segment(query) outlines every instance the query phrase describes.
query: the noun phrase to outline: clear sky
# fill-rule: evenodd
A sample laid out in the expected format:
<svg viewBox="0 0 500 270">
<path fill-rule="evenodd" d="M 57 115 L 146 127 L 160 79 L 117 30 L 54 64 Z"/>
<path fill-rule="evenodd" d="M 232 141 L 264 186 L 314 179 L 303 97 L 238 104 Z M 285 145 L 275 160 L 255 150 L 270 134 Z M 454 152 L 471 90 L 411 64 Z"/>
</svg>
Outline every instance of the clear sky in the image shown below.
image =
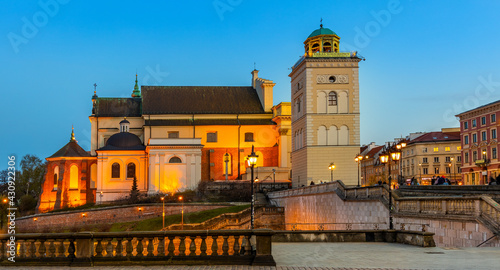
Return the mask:
<svg viewBox="0 0 500 270">
<path fill-rule="evenodd" d="M 412 1 L 408 0 L 358 1 L 269 1 L 231 0 L 186 1 L 103 1 L 53 0 L 27 1 L 5 0 L 0 11 L 0 71 L 3 96 L 0 141 L 0 170 L 7 167 L 7 156 L 13 154 L 20 158 L 29 152 L 45 159 L 69 141 L 72 123 L 79 144 L 88 151 L 90 147 L 90 131 L 91 97 L 96 83 L 99 97 L 129 97 L 133 89 L 136 71 L 141 85 L 212 85 L 249 86 L 255 62 L 260 76 L 275 81 L 274 102 L 290 101 L 290 68 L 304 52 L 303 42 L 312 31 L 318 28 L 322 17 L 324 26 L 331 29 L 341 37 L 341 51 L 357 50 L 367 60 L 360 63 L 361 143 L 381 143 L 411 132 L 432 131 L 458 126 L 455 114 L 499 99 L 500 87 L 500 30 L 500 1 Z"/>
</svg>

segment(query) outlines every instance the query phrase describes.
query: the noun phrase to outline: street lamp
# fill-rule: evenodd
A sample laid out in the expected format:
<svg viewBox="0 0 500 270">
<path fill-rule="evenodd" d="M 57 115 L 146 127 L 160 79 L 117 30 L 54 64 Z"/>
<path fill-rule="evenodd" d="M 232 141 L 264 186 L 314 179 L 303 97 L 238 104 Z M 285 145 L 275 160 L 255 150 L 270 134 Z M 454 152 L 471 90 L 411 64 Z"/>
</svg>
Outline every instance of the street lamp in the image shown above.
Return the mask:
<svg viewBox="0 0 500 270">
<path fill-rule="evenodd" d="M 248 154 L 248 164 L 251 168 L 251 228 L 253 231 L 254 227 L 254 216 L 255 212 L 254 201 L 254 168 L 257 163 L 258 155 L 256 155 L 254 151 L 254 147 L 252 144 L 252 150 L 250 154 L 249 156 Z"/>
<path fill-rule="evenodd" d="M 164 203 L 164 199 L 166 198 L 162 197 L 161 196 L 162 206 L 162 210 L 163 224 L 162 228 L 165 228 L 165 214 Z"/>
<path fill-rule="evenodd" d="M 358 164 L 358 180 L 357 187 L 360 187 L 360 163 L 363 158 L 363 156 L 359 154 L 355 157 L 355 160 Z"/>
<path fill-rule="evenodd" d="M 388 174 L 389 174 L 388 180 L 389 182 L 389 229 L 393 229 L 392 207 L 392 191 L 391 176 L 391 172 L 390 155 L 388 154 L 389 152 L 385 153 L 383 153 L 379 156 L 380 160 L 380 162 L 384 164 L 388 164 L 389 166 Z"/>
<path fill-rule="evenodd" d="M 450 166 L 453 166 L 453 173 L 452 178 L 455 179 L 455 166 L 452 165 L 454 164 L 452 164 L 454 160 L 454 159 L 452 156 L 450 160 L 451 160 Z"/>
<path fill-rule="evenodd" d="M 333 171 L 335 168 L 336 167 L 334 163 L 332 162 L 329 166 L 328 168 L 331 172 L 331 182 L 333 182 Z"/>
<path fill-rule="evenodd" d="M 483 169 L 487 170 L 486 171 L 486 174 L 484 176 L 484 184 L 487 185 L 488 183 L 487 167 L 486 162 L 487 164 L 487 152 L 485 148 L 482 152 L 483 165 Z"/>
<path fill-rule="evenodd" d="M 183 230 L 183 223 L 184 225 L 183 218 L 184 211 L 183 208 L 184 203 L 183 198 L 183 196 L 179 196 L 178 198 L 180 202 L 181 201 L 182 204 L 181 209 L 181 230 Z"/>
<path fill-rule="evenodd" d="M 228 168 L 229 158 L 229 154 L 227 153 L 226 152 L 224 156 L 225 168 L 225 181 L 228 182 Z"/>
<path fill-rule="evenodd" d="M 397 151 L 393 151 L 395 152 L 391 152 L 391 156 L 392 160 L 396 161 L 399 167 L 400 167 L 400 164 L 401 152 Z M 400 177 L 399 171 L 398 169 L 398 174 L 397 178 L 399 181 Z"/>
<path fill-rule="evenodd" d="M 417 164 L 419 165 L 419 170 L 420 178 L 420 182 L 422 185 L 422 181 L 421 168 L 422 164 L 421 163 Z"/>
<path fill-rule="evenodd" d="M 275 189 L 275 176 L 276 170 L 274 169 L 272 169 L 273 173 L 273 192 Z"/>
<path fill-rule="evenodd" d="M 396 145 L 396 149 L 400 152 L 400 157 L 402 157 L 403 150 L 407 145 L 406 141 L 403 139 Z M 398 184 L 400 180 L 400 177 L 402 181 L 403 177 L 403 169 L 401 165 L 401 162 L 398 163 L 400 174 L 399 176 L 398 174 Z"/>
<path fill-rule="evenodd" d="M 367 165 L 368 165 L 366 161 L 369 157 L 367 154 L 364 158 L 365 159 L 364 172 L 363 184 L 366 185 L 367 185 L 367 168 L 366 170 Z"/>
</svg>

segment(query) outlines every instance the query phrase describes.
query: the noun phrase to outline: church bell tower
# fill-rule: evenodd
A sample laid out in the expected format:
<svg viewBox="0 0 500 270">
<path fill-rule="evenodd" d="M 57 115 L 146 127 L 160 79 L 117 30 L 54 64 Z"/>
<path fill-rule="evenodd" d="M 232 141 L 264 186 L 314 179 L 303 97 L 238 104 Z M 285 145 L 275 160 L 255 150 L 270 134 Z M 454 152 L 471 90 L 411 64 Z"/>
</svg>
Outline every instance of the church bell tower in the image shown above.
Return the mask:
<svg viewBox="0 0 500 270">
<path fill-rule="evenodd" d="M 358 64 L 362 59 L 354 52 L 339 52 L 339 43 L 340 37 L 334 32 L 321 24 L 319 29 L 312 32 L 304 42 L 305 53 L 292 68 L 291 76 L 292 128 L 292 184 L 293 188 L 314 183 L 330 181 L 332 177 L 328 166 L 334 162 L 333 180 L 341 180 L 348 185 L 357 184 L 357 164 L 354 160 L 360 149 L 360 120 Z"/>
</svg>

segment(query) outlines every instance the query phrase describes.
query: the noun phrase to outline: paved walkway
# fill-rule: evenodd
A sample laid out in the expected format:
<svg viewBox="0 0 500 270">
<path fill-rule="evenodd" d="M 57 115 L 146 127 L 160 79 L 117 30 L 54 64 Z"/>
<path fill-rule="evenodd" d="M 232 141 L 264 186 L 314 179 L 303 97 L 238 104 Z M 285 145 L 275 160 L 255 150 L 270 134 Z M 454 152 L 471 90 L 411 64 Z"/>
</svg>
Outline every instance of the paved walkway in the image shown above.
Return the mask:
<svg viewBox="0 0 500 270">
<path fill-rule="evenodd" d="M 93 267 L 72 268 L 66 267 L 23 267 L 21 269 L 35 270 L 73 269 L 83 270 L 98 269 L 113 270 L 120 269 L 143 270 L 178 269 L 187 270 L 252 270 L 256 269 L 283 270 L 305 270 L 374 269 L 450 269 L 457 270 L 464 269 L 485 270 L 500 269 L 500 248 L 424 248 L 400 244 L 378 243 L 273 243 L 273 255 L 278 267 L 225 266 L 169 266 Z M 16 267 L 4 267 L 1 269 L 20 269 Z"/>
</svg>

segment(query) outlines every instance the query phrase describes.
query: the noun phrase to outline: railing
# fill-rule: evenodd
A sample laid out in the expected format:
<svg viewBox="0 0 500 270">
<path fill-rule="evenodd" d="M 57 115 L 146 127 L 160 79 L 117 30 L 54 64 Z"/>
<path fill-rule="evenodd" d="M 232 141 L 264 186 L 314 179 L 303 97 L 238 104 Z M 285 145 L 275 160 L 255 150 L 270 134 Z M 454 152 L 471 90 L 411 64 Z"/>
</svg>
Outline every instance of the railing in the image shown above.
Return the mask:
<svg viewBox="0 0 500 270">
<path fill-rule="evenodd" d="M 13 265 L 8 258 L 14 258 L 16 264 L 43 265 L 49 263 L 53 265 L 115 265 L 130 264 L 130 260 L 143 264 L 218 264 L 261 265 L 275 265 L 271 252 L 271 242 L 272 230 L 257 230 L 193 231 L 147 232 L 91 233 L 86 232 L 65 234 L 66 233 L 44 234 L 14 234 L 15 240 L 11 240 L 11 235 L 0 235 L 1 265 Z M 251 238 L 255 234 L 255 244 L 251 245 Z"/>
<path fill-rule="evenodd" d="M 354 230 L 380 230 L 387 229 L 387 223 L 378 222 L 380 223 L 368 222 L 361 223 L 357 222 L 347 222 L 343 223 L 287 223 L 283 224 L 287 230 L 295 231 L 308 230 L 316 230 L 320 231 L 331 230 L 345 230 L 349 231 Z"/>
</svg>

